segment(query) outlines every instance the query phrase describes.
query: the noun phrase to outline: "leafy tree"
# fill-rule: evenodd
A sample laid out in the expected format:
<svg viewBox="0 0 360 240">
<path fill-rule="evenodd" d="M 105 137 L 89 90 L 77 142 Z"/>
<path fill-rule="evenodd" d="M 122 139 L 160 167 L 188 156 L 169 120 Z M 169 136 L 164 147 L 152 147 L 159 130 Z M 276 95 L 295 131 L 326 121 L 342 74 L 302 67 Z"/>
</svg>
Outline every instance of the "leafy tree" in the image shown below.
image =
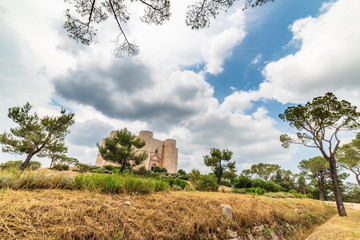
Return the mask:
<svg viewBox="0 0 360 240">
<path fill-rule="evenodd" d="M 333 93 L 329 92 L 322 96 L 314 98 L 312 102 L 309 102 L 304 105 L 292 106 L 287 108 L 284 113 L 279 115 L 281 119 L 289 123 L 290 126 L 295 128 L 299 131 L 295 137 L 284 134 L 279 137 L 283 147 L 288 148 L 292 144 L 301 144 L 307 147 L 319 149 L 323 156 L 329 163 L 335 198 L 337 205 L 339 216 L 347 216 L 343 203 L 340 190 L 337 172 L 335 155 L 338 149 L 340 142 L 338 135 L 339 131 L 344 130 L 352 130 L 360 128 L 360 124 L 358 122 L 360 113 L 356 111 L 356 106 L 351 106 L 351 104 L 345 100 L 339 101 Z"/>
<path fill-rule="evenodd" d="M 339 164 L 339 166 L 350 171 L 355 174 L 356 179 L 359 186 L 360 186 L 360 133 L 358 133 L 351 143 L 343 145 L 344 146 L 340 147 L 336 155 L 337 160 Z"/>
<path fill-rule="evenodd" d="M 50 165 L 50 169 L 53 165 L 54 164 L 62 164 L 75 165 L 79 163 L 79 161 L 75 158 L 66 156 L 66 154 L 68 151 L 68 147 L 62 142 L 58 142 L 58 143 L 48 147 L 48 148 L 38 154 L 38 156 L 48 156 L 51 160 Z"/>
<path fill-rule="evenodd" d="M 126 55 L 131 56 L 136 56 L 139 52 L 139 47 L 128 39 L 122 26 L 125 23 L 131 18 L 127 10 L 127 4 L 119 0 L 63 0 L 73 7 L 75 11 L 68 8 L 65 13 L 66 19 L 64 26 L 69 37 L 88 45 L 95 40 L 97 28 L 95 26 L 109 17 L 109 15 L 113 17 L 116 24 L 119 29 L 119 34 L 116 40 L 116 45 L 115 56 L 122 57 Z M 188 11 L 186 17 L 186 24 L 194 29 L 202 28 L 209 26 L 210 18 L 214 18 L 219 14 L 220 10 L 226 10 L 232 6 L 235 0 L 199 0 L 198 2 L 188 7 Z M 170 0 L 136 0 L 130 2 L 140 2 L 144 7 L 144 14 L 140 19 L 147 24 L 155 24 L 159 25 L 170 18 Z M 245 8 L 258 6 L 273 0 L 245 0 Z"/>
<path fill-rule="evenodd" d="M 2 151 L 14 154 L 27 154 L 26 160 L 22 163 L 21 168 L 23 170 L 27 167 L 31 159 L 34 155 L 38 154 L 38 157 L 51 157 L 50 152 L 57 153 L 60 148 L 64 147 L 64 141 L 65 137 L 69 132 L 68 128 L 74 123 L 74 113 L 66 113 L 66 109 L 61 109 L 60 114 L 62 115 L 55 117 L 45 116 L 41 118 L 35 113 L 31 116 L 30 111 L 33 106 L 27 103 L 22 107 L 17 107 L 9 108 L 8 113 L 8 117 L 12 119 L 18 126 L 18 127 L 10 129 L 10 133 L 5 132 L 0 135 L 0 143 L 3 144 Z"/>
<path fill-rule="evenodd" d="M 127 165 L 131 165 L 131 168 L 140 164 L 147 158 L 147 154 L 145 151 L 141 153 L 137 153 L 136 150 L 141 148 L 145 146 L 145 141 L 137 137 L 125 128 L 123 130 L 117 131 L 113 137 L 109 137 L 105 139 L 105 142 L 103 146 L 96 144 L 102 157 L 105 160 L 120 164 L 121 166 L 120 172 L 124 171 Z"/>
<path fill-rule="evenodd" d="M 203 156 L 205 166 L 211 167 L 211 169 L 217 178 L 218 185 L 219 184 L 221 184 L 221 180 L 224 173 L 226 171 L 230 169 L 234 169 L 235 165 L 235 162 L 229 162 L 231 158 L 233 153 L 230 151 L 226 149 L 222 150 L 215 148 L 211 148 L 210 151 L 210 155 L 207 155 Z M 228 164 L 222 164 L 222 160 L 228 162 Z"/>
<path fill-rule="evenodd" d="M 268 180 L 272 180 L 275 176 L 277 172 L 280 168 L 280 166 L 276 164 L 258 163 L 260 164 L 255 164 L 251 166 L 251 173 L 254 174 L 255 174 L 260 178 L 266 181 Z"/>
<path fill-rule="evenodd" d="M 181 175 L 186 175 L 186 171 L 182 169 L 180 169 L 176 172 Z"/>
<path fill-rule="evenodd" d="M 326 178 L 329 177 L 330 173 L 330 169 L 329 164 L 324 157 L 320 156 L 316 156 L 318 157 L 311 158 L 307 160 L 302 160 L 299 164 L 298 168 L 305 173 L 309 173 L 310 172 L 309 176 L 316 179 L 318 183 L 319 194 L 322 201 L 326 200 L 325 193 L 325 188 Z"/>
<path fill-rule="evenodd" d="M 253 175 L 253 174 L 250 169 L 246 169 L 242 171 L 241 174 L 241 175 L 245 175 L 244 176 L 251 179 Z"/>
<path fill-rule="evenodd" d="M 195 184 L 196 183 L 200 180 L 201 175 L 199 170 L 197 169 L 192 169 L 192 170 L 189 175 L 189 180 L 193 183 Z"/>
</svg>

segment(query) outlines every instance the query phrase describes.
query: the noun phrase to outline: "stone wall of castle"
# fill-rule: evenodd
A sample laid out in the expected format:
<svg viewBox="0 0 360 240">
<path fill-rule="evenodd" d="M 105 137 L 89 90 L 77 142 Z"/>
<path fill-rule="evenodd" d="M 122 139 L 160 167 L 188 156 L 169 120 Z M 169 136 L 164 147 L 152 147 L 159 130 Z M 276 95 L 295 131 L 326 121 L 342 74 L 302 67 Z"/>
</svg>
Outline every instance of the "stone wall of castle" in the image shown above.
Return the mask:
<svg viewBox="0 0 360 240">
<path fill-rule="evenodd" d="M 176 147 L 176 140 L 172 139 L 167 139 L 163 141 L 153 138 L 153 133 L 149 131 L 140 131 L 139 138 L 143 139 L 147 144 L 142 148 L 136 151 L 140 153 L 146 151 L 148 155 L 147 159 L 140 165 L 135 168 L 139 168 L 144 165 L 147 170 L 151 170 L 153 167 L 158 166 L 162 168 L 166 168 L 168 173 L 177 173 L 178 157 L 178 150 Z M 113 165 L 118 166 L 118 164 L 106 161 L 102 158 L 100 153 L 98 153 L 95 164 L 97 166 Z M 112 131 L 110 134 L 110 138 L 114 136 L 116 131 Z M 101 145 L 103 145 L 105 140 L 103 138 Z"/>
</svg>

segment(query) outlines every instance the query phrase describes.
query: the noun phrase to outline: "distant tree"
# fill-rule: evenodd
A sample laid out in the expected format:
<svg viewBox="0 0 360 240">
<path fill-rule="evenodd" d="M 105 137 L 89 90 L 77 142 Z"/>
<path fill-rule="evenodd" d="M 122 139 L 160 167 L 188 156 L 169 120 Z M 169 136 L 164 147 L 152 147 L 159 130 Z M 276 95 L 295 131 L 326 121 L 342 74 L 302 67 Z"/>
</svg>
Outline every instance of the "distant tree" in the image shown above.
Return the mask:
<svg viewBox="0 0 360 240">
<path fill-rule="evenodd" d="M 121 130 L 116 132 L 114 136 L 106 138 L 103 146 L 100 146 L 97 142 L 97 146 L 102 157 L 105 160 L 120 164 L 121 166 L 120 172 L 124 171 L 127 165 L 131 165 L 131 168 L 140 164 L 147 158 L 147 154 L 145 151 L 141 153 L 137 153 L 136 150 L 141 148 L 145 146 L 145 141 L 137 137 L 125 128 Z"/>
<path fill-rule="evenodd" d="M 242 171 L 241 174 L 242 175 L 246 177 L 251 179 L 253 175 L 253 174 L 250 169 L 246 169 Z"/>
<path fill-rule="evenodd" d="M 251 173 L 254 174 L 255 174 L 260 178 L 266 181 L 269 180 L 273 180 L 276 175 L 277 172 L 280 168 L 280 166 L 276 164 L 258 163 L 260 164 L 253 164 L 251 167 Z"/>
<path fill-rule="evenodd" d="M 229 162 L 231 158 L 233 153 L 230 151 L 226 149 L 222 150 L 215 148 L 211 148 L 210 151 L 210 155 L 207 155 L 203 156 L 204 162 L 205 165 L 211 168 L 211 169 L 217 178 L 218 185 L 219 184 L 221 184 L 221 180 L 224 173 L 226 171 L 230 169 L 235 166 L 235 162 Z M 222 164 L 222 161 L 228 162 L 228 164 Z"/>
<path fill-rule="evenodd" d="M 122 24 L 126 23 L 131 18 L 127 9 L 127 5 L 124 1 L 116 0 L 63 0 L 73 7 L 68 8 L 65 13 L 66 19 L 64 27 L 68 33 L 69 37 L 88 45 L 95 40 L 97 28 L 95 26 L 109 17 L 109 15 L 113 17 L 116 24 L 119 29 L 119 34 L 116 40 L 116 45 L 115 56 L 122 57 L 126 55 L 131 56 L 136 56 L 139 52 L 139 48 L 135 43 L 130 41 L 125 33 Z M 214 18 L 219 14 L 220 10 L 226 10 L 232 6 L 235 0 L 200 0 L 196 3 L 189 6 L 186 18 L 186 24 L 194 29 L 202 28 L 209 26 L 210 18 Z M 144 14 L 140 19 L 147 24 L 155 24 L 159 25 L 170 18 L 170 0 L 138 0 L 130 2 L 140 2 L 144 7 Z M 250 7 L 256 7 L 273 0 L 246 0 L 244 9 Z"/>
<path fill-rule="evenodd" d="M 302 160 L 299 164 L 298 168 L 306 174 L 312 178 L 313 178 L 317 179 L 320 198 L 322 201 L 326 200 L 325 190 L 326 178 L 330 176 L 330 168 L 329 164 L 324 157 L 320 156 L 316 156 L 318 157 L 311 158 L 307 160 Z"/>
<path fill-rule="evenodd" d="M 0 143 L 3 144 L 2 151 L 14 154 L 27 154 L 26 160 L 22 163 L 21 168 L 23 170 L 27 167 L 31 159 L 34 155 L 38 154 L 38 157 L 51 157 L 50 150 L 55 153 L 64 146 L 65 137 L 69 132 L 68 128 L 74 123 L 74 113 L 66 113 L 66 109 L 61 109 L 60 114 L 62 115 L 55 117 L 45 116 L 41 118 L 35 113 L 31 115 L 30 111 L 32 107 L 28 102 L 22 107 L 17 107 L 9 108 L 8 113 L 8 117 L 12 119 L 18 126 L 18 127 L 10 129 L 10 133 L 5 132 L 0 135 Z"/>
<path fill-rule="evenodd" d="M 79 161 L 75 158 L 66 156 L 67 151 L 68 153 L 68 148 L 63 142 L 59 142 L 55 144 L 51 146 L 50 146 L 46 149 L 38 154 L 38 156 L 42 157 L 42 156 L 46 157 L 46 156 L 50 158 L 51 160 L 50 165 L 50 169 L 53 165 L 54 164 L 62 164 L 75 165 L 79 163 Z"/>
<path fill-rule="evenodd" d="M 192 170 L 189 175 L 189 180 L 193 183 L 195 183 L 200 180 L 201 175 L 199 170 L 197 169 L 192 169 Z"/>
<path fill-rule="evenodd" d="M 329 163 L 335 198 L 337 205 L 339 216 L 347 216 L 343 203 L 339 186 L 335 155 L 338 149 L 340 142 L 338 135 L 339 131 L 344 130 L 352 130 L 360 128 L 359 119 L 360 113 L 356 111 L 356 106 L 351 106 L 351 104 L 345 100 L 339 101 L 333 93 L 328 92 L 323 96 L 314 98 L 312 102 L 309 102 L 304 105 L 292 106 L 287 108 L 284 113 L 279 115 L 281 119 L 289 123 L 290 126 L 295 128 L 299 131 L 295 138 L 286 134 L 281 135 L 280 138 L 283 147 L 288 148 L 292 144 L 301 144 L 307 147 L 319 149 L 323 156 Z"/>
<path fill-rule="evenodd" d="M 180 169 L 176 172 L 181 175 L 186 175 L 186 172 L 182 169 Z"/>
<path fill-rule="evenodd" d="M 336 155 L 339 165 L 341 168 L 346 169 L 354 173 L 358 184 L 360 187 L 360 133 L 358 133 L 351 143 L 347 144 L 345 144 L 341 147 L 339 149 Z"/>
</svg>

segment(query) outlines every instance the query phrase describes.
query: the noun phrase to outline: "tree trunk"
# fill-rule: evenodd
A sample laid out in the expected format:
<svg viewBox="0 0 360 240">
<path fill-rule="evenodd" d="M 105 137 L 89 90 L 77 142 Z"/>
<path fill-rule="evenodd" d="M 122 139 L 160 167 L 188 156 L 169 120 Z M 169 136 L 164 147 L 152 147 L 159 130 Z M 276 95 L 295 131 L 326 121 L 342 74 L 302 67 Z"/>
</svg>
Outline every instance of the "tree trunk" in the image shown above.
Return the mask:
<svg viewBox="0 0 360 240">
<path fill-rule="evenodd" d="M 360 186 L 360 174 L 356 174 L 356 179 L 359 186 Z"/>
<path fill-rule="evenodd" d="M 336 162 L 335 158 L 333 154 L 332 155 L 331 153 L 330 158 L 327 159 L 329 163 L 330 167 L 330 173 L 332 180 L 333 187 L 336 203 L 339 216 L 347 216 L 347 213 L 346 213 L 340 191 L 338 179 L 336 166 Z"/>
<path fill-rule="evenodd" d="M 28 155 L 26 159 L 22 164 L 20 169 L 22 170 L 20 171 L 24 171 L 28 165 L 30 161 L 34 154 L 32 153 L 28 154 Z"/>
<path fill-rule="evenodd" d="M 325 201 L 324 186 L 324 179 L 322 176 L 318 179 L 318 183 L 319 191 L 320 199 L 321 201 Z"/>
<path fill-rule="evenodd" d="M 124 158 L 123 161 L 122 166 L 120 170 L 121 174 L 125 169 L 127 160 L 126 162 L 126 158 Z"/>
</svg>

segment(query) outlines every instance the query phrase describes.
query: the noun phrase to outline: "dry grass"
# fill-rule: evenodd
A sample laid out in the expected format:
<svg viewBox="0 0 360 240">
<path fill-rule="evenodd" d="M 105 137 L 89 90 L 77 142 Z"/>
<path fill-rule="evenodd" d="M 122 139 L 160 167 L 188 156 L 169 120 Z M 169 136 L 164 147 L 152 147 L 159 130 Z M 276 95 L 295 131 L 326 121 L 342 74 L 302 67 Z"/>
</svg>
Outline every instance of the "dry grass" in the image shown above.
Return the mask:
<svg viewBox="0 0 360 240">
<path fill-rule="evenodd" d="M 349 217 L 340 217 L 337 215 L 332 218 L 324 224 L 317 229 L 308 239 L 311 240 L 356 240 L 360 239 L 360 210 L 355 210 L 351 208 L 346 208 L 347 213 Z"/>
<path fill-rule="evenodd" d="M 227 230 L 232 229 L 245 238 L 246 234 L 253 230 L 253 235 L 267 239 L 271 239 L 271 233 L 274 232 L 286 239 L 303 239 L 315 225 L 319 225 L 334 214 L 333 209 L 319 202 L 308 199 L 276 199 L 227 193 L 177 192 L 164 192 L 147 195 L 108 195 L 84 191 L 52 190 L 16 191 L 8 189 L 0 191 L 0 239 L 144 239 L 227 239 Z M 231 206 L 233 210 L 234 220 L 229 220 L 222 214 L 219 205 L 222 203 Z M 125 202 L 130 201 L 130 206 Z"/>
</svg>

